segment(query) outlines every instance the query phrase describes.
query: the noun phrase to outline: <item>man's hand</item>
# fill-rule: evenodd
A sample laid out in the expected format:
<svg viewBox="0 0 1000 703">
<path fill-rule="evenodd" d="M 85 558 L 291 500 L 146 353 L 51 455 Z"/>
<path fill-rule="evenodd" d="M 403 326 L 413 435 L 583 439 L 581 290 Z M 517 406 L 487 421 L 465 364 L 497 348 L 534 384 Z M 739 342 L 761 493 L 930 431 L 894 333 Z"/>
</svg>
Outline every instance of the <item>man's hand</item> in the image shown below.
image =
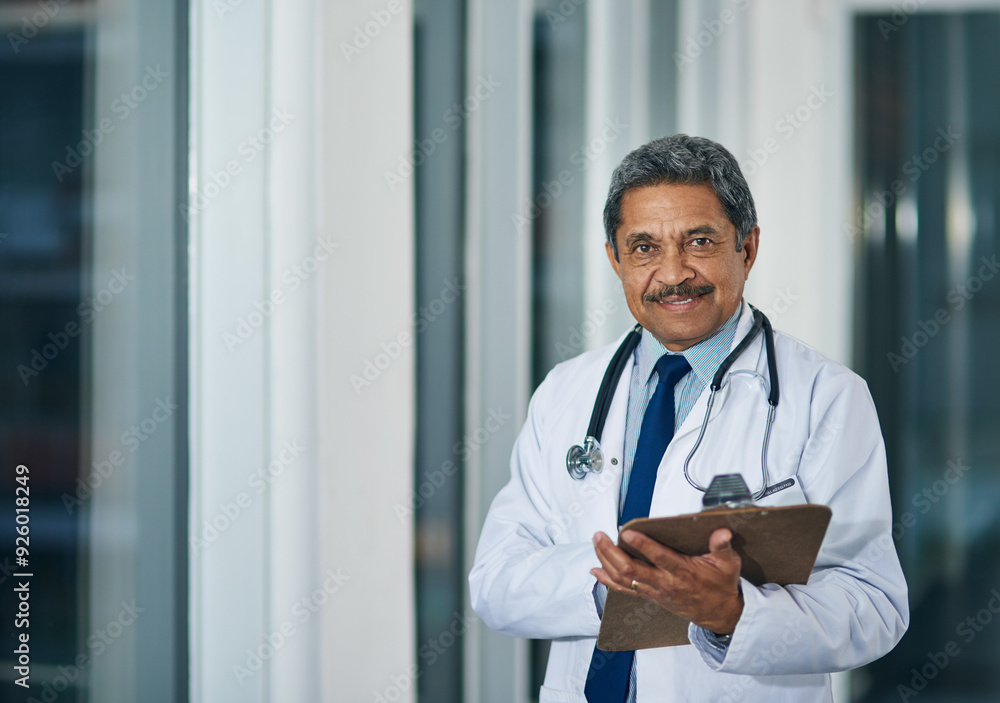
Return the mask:
<svg viewBox="0 0 1000 703">
<path fill-rule="evenodd" d="M 705 629 L 718 634 L 732 634 L 743 611 L 743 600 L 739 588 L 741 559 L 731 546 L 732 533 L 727 528 L 719 528 L 711 534 L 708 554 L 696 557 L 685 556 L 634 530 L 627 530 L 621 534 L 621 539 L 645 556 L 653 565 L 634 559 L 614 544 L 602 531 L 594 535 L 595 550 L 604 568 L 591 569 L 591 573 L 610 589 L 635 593 L 688 620 Z M 631 588 L 634 579 L 637 583 L 635 590 Z"/>
</svg>

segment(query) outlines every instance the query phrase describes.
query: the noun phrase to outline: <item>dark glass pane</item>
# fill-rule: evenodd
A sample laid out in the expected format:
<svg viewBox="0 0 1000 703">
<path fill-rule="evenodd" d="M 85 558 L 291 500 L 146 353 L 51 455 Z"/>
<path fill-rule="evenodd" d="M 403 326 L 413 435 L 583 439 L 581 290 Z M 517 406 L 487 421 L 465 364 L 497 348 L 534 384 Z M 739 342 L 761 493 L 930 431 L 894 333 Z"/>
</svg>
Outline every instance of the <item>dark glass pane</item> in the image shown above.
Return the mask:
<svg viewBox="0 0 1000 703">
<path fill-rule="evenodd" d="M 411 506 L 417 539 L 415 574 L 417 597 L 416 663 L 420 668 L 417 693 L 420 701 L 451 703 L 462 701 L 463 635 L 468 627 L 463 613 L 468 574 L 463 568 L 463 464 L 469 444 L 463 437 L 463 325 L 464 298 L 463 195 L 465 126 L 470 114 L 489 98 L 489 89 L 471 90 L 465 84 L 464 0 L 417 1 L 415 5 L 415 146 L 409 157 L 415 162 L 417 265 L 417 305 L 412 332 L 416 343 L 417 371 L 417 440 L 413 502 Z M 408 521 L 408 511 L 396 515 Z"/>
<path fill-rule="evenodd" d="M 76 654 L 79 600 L 84 586 L 80 577 L 81 512 L 62 498 L 74 495 L 84 432 L 81 422 L 81 333 L 90 309 L 81 300 L 83 201 L 81 168 L 56 173 L 51 164 L 67 162 L 67 146 L 83 142 L 86 46 L 84 34 L 80 29 L 36 36 L 22 42 L 20 29 L 0 44 L 0 201 L 0 379 L 0 605 L 4 620 L 0 700 L 22 700 L 26 691 L 13 685 L 14 661 L 20 635 L 27 634 L 33 685 L 38 685 L 39 667 L 71 664 Z M 23 564 L 15 560 L 15 493 L 18 464 L 28 467 L 21 484 L 27 489 L 28 553 Z M 14 584 L 29 583 L 27 621 L 14 621 L 20 600 Z M 59 698 L 76 701 L 76 681 Z M 21 580 L 15 573 L 33 574 Z"/>
<path fill-rule="evenodd" d="M 919 14 L 862 16 L 856 22 L 857 52 L 858 218 L 849 232 L 857 244 L 858 274 L 856 364 L 871 386 L 886 438 L 894 505 L 894 535 L 910 588 L 911 626 L 896 650 L 853 676 L 855 700 L 987 701 L 1000 700 L 1000 671 L 994 661 L 1000 642 L 1000 626 L 992 622 L 1000 613 L 1000 565 L 995 558 L 1000 537 L 1000 433 L 1000 370 L 991 360 L 1000 337 L 1000 278 L 996 213 L 1000 193 L 1000 13 Z"/>
</svg>

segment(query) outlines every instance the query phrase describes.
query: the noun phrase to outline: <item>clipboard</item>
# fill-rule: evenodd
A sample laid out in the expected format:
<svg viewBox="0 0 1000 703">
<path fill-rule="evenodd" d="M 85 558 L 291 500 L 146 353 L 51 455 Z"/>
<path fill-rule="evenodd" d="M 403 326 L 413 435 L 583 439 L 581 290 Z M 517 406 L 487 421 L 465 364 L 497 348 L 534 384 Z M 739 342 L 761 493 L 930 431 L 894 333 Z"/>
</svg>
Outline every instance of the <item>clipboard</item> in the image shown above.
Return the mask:
<svg viewBox="0 0 1000 703">
<path fill-rule="evenodd" d="M 636 530 L 683 554 L 698 555 L 707 553 L 710 534 L 718 528 L 729 528 L 733 534 L 732 545 L 742 559 L 741 575 L 755 585 L 774 583 L 779 585 L 805 584 L 810 575 L 832 515 L 831 509 L 826 505 L 805 504 L 774 507 L 753 506 L 730 509 L 712 509 L 692 514 L 661 518 L 640 518 L 631 520 L 620 529 Z M 688 621 L 637 595 L 609 590 L 602 618 L 597 644 L 598 648 L 607 651 L 621 651 L 688 644 Z M 619 546 L 634 557 L 642 558 L 633 548 L 621 541 L 619 536 Z"/>
</svg>

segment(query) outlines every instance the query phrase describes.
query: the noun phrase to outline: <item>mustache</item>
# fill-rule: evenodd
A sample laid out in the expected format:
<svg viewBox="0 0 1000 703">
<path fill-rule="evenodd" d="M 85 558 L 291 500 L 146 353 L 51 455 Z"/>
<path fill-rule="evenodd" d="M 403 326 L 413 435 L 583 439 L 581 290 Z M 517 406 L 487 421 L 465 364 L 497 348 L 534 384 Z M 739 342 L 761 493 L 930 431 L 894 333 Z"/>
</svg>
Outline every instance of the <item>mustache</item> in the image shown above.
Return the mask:
<svg viewBox="0 0 1000 703">
<path fill-rule="evenodd" d="M 681 285 L 677 286 L 665 286 L 656 291 L 644 294 L 643 299 L 646 302 L 656 303 L 668 297 L 691 298 L 711 293 L 715 291 L 715 286 L 708 284 L 700 286 Z"/>
</svg>

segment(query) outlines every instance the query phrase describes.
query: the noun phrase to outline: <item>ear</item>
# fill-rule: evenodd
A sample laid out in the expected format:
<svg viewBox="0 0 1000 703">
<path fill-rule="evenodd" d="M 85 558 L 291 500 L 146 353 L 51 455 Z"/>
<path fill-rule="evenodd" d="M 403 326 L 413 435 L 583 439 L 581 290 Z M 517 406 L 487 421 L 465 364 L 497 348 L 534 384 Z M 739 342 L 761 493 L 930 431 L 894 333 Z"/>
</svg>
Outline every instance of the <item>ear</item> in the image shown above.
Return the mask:
<svg viewBox="0 0 1000 703">
<path fill-rule="evenodd" d="M 759 226 L 755 226 L 747 236 L 744 241 L 742 252 L 744 259 L 745 279 L 748 278 L 751 269 L 756 259 L 758 251 L 760 230 Z"/>
<path fill-rule="evenodd" d="M 614 251 L 610 243 L 606 241 L 605 244 L 607 256 L 609 261 L 617 276 L 621 279 L 620 262 L 615 257 Z"/>
</svg>

